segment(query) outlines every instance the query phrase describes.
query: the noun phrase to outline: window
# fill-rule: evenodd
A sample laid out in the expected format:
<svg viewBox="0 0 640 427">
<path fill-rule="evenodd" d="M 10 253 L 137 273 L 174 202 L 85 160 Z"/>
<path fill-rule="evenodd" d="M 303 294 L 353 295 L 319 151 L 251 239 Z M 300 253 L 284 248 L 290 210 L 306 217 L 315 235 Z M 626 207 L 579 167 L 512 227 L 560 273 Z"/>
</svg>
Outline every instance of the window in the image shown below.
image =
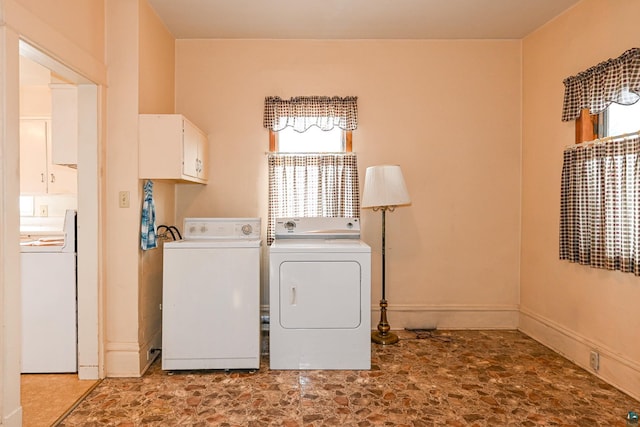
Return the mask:
<svg viewBox="0 0 640 427">
<path fill-rule="evenodd" d="M 616 136 L 636 132 L 640 130 L 640 102 L 636 102 L 635 104 L 629 105 L 621 105 L 613 102 L 605 111 L 602 115 L 604 124 L 604 131 L 603 136 Z"/>
<path fill-rule="evenodd" d="M 270 144 L 270 151 L 275 151 L 289 153 L 334 152 L 351 152 L 351 131 L 345 131 L 337 127 L 327 131 L 323 131 L 319 127 L 314 126 L 303 132 L 298 132 L 291 127 L 287 127 L 278 132 L 271 131 L 270 139 L 274 139 L 274 144 Z"/>
<path fill-rule="evenodd" d="M 563 110 L 563 121 L 576 120 L 576 142 L 581 143 L 566 148 L 563 157 L 560 218 L 560 259 L 596 267 L 631 272 L 640 276 L 640 133 L 640 102 L 640 49 L 635 48 L 629 50 L 619 57 L 601 63 L 565 80 L 565 96 Z"/>
<path fill-rule="evenodd" d="M 607 109 L 598 114 L 589 114 L 588 110 L 584 108 L 583 112 L 576 121 L 576 143 L 596 140 L 600 138 L 617 136 L 640 131 L 640 101 L 634 104 L 628 105 L 623 105 L 615 103 L 610 104 Z"/>
<path fill-rule="evenodd" d="M 565 149 L 562 173 L 560 221 L 560 259 L 601 268 L 631 272 L 640 276 L 640 137 L 637 133 L 629 136 L 615 137 L 594 143 L 575 145 Z"/>
<path fill-rule="evenodd" d="M 269 199 L 267 233 L 267 244 L 271 244 L 274 238 L 275 219 L 282 217 L 336 217 L 340 216 L 359 217 L 359 187 L 356 154 L 351 152 L 352 131 L 357 127 L 357 98 L 301 97 L 284 100 L 277 97 L 266 97 L 265 102 L 264 126 L 269 129 L 270 151 L 268 158 L 269 180 Z"/>
<path fill-rule="evenodd" d="M 603 121 L 599 119 L 599 115 L 611 105 L 616 104 L 627 106 L 637 103 L 640 98 L 640 48 L 631 48 L 617 58 L 609 59 L 564 80 L 565 89 L 562 116 L 563 121 L 576 120 L 576 143 L 594 140 L 603 136 Z"/>
</svg>

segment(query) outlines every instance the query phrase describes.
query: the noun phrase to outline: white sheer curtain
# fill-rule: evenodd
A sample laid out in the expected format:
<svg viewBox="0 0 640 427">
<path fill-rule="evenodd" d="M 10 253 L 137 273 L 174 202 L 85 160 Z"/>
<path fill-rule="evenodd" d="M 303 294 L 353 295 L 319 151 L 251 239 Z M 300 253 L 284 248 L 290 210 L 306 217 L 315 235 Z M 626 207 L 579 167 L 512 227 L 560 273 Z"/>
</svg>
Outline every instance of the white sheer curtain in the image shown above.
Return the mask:
<svg viewBox="0 0 640 427">
<path fill-rule="evenodd" d="M 360 217 L 360 207 L 359 186 L 356 155 L 352 153 L 328 154 L 277 154 L 273 153 L 268 155 L 269 181 L 269 200 L 267 238 L 267 244 L 271 244 L 274 238 L 275 219 L 281 217 Z"/>
</svg>

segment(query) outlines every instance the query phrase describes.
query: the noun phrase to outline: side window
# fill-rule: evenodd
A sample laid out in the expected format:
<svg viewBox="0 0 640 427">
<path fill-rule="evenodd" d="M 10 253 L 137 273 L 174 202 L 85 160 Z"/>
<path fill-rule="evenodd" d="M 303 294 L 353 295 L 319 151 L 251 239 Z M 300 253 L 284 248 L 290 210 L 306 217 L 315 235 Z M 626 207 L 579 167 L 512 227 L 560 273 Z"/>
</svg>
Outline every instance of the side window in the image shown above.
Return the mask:
<svg viewBox="0 0 640 427">
<path fill-rule="evenodd" d="M 629 105 L 621 105 L 613 103 L 602 113 L 604 125 L 604 131 L 603 136 L 616 136 L 636 132 L 640 130 L 640 102 L 636 102 L 635 104 Z"/>
<path fill-rule="evenodd" d="M 618 136 L 640 131 L 640 100 L 634 104 L 630 105 L 621 105 L 616 103 L 612 103 L 602 112 L 598 114 L 589 114 L 588 110 L 583 110 L 580 116 L 576 121 L 576 143 L 590 141 L 606 137 Z"/>
<path fill-rule="evenodd" d="M 348 152 L 352 152 L 352 131 L 345 131 L 337 127 L 329 131 L 323 131 L 317 127 L 313 127 L 304 132 L 298 132 L 289 127 L 277 132 L 270 131 L 270 152 L 293 153 L 325 153 Z"/>
<path fill-rule="evenodd" d="M 640 259 L 637 254 L 640 243 L 640 198 L 637 190 L 640 186 L 640 175 L 637 167 L 640 157 L 640 75 L 637 71 L 640 63 L 640 48 L 632 48 L 616 58 L 605 61 L 563 81 L 565 85 L 562 121 L 576 120 L 576 144 L 565 148 L 563 155 L 560 210 L 560 259 L 600 268 L 630 272 L 640 276 Z"/>
<path fill-rule="evenodd" d="M 266 97 L 262 124 L 269 132 L 268 170 L 269 174 L 267 241 L 268 246 L 274 241 L 276 218 L 289 217 L 360 217 L 359 179 L 356 154 L 352 152 L 352 131 L 357 129 L 357 97 L 346 97 L 305 96 L 286 99 L 275 97 Z"/>
</svg>

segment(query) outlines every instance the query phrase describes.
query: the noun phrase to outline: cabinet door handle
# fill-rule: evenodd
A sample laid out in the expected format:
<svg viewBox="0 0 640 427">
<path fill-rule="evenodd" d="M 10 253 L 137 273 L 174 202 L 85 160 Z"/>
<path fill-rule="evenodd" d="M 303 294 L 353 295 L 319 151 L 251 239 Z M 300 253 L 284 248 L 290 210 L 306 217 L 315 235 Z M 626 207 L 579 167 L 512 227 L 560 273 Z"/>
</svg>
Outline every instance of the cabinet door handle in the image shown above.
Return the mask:
<svg viewBox="0 0 640 427">
<path fill-rule="evenodd" d="M 55 181 L 55 176 L 52 172 L 51 175 L 51 181 L 49 182 L 54 183 Z"/>
<path fill-rule="evenodd" d="M 44 173 L 41 173 L 41 183 L 44 183 L 45 182 Z"/>
</svg>

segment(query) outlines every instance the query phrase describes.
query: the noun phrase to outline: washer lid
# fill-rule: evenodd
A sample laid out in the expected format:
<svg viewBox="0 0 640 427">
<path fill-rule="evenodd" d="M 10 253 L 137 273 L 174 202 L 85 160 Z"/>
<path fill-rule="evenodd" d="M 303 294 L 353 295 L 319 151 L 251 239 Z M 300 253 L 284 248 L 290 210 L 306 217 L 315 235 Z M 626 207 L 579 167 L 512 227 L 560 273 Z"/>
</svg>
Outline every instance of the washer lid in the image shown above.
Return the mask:
<svg viewBox="0 0 640 427">
<path fill-rule="evenodd" d="M 256 248 L 261 246 L 261 240 L 239 239 L 212 239 L 208 240 L 202 239 L 196 239 L 192 240 L 187 240 L 171 241 L 164 243 L 164 249 L 196 249 L 219 248 Z"/>
</svg>

